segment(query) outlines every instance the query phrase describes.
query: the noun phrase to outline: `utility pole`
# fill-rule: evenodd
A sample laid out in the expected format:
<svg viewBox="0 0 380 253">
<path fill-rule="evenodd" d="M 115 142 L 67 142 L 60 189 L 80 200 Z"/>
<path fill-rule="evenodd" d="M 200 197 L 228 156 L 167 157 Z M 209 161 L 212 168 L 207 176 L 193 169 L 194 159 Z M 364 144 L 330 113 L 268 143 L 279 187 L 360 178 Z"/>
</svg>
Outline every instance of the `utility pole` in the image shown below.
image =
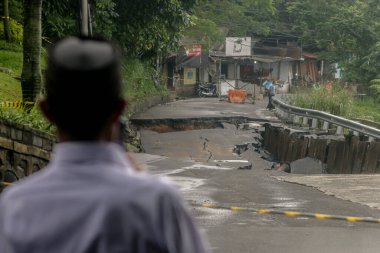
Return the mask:
<svg viewBox="0 0 380 253">
<path fill-rule="evenodd" d="M 88 23 L 89 25 L 88 14 L 88 0 L 81 0 L 81 35 L 84 36 L 88 36 L 89 34 Z"/>
</svg>

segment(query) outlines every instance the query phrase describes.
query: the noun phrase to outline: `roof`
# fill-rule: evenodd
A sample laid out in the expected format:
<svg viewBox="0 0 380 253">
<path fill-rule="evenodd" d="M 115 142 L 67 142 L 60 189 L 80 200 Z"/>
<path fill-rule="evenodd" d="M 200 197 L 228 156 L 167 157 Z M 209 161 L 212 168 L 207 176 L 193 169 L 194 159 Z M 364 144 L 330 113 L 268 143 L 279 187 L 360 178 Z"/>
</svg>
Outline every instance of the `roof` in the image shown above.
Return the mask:
<svg viewBox="0 0 380 253">
<path fill-rule="evenodd" d="M 289 57 L 272 56 L 268 55 L 262 55 L 242 56 L 227 56 L 226 57 L 225 52 L 210 52 L 210 57 L 215 58 L 226 59 L 226 60 L 230 59 L 239 60 L 250 59 L 255 60 L 260 62 L 269 63 L 277 62 L 282 61 L 291 61 L 300 60 Z"/>
<path fill-rule="evenodd" d="M 317 59 L 318 57 L 318 56 L 312 53 L 307 52 L 303 52 L 302 55 L 306 58 Z"/>
</svg>

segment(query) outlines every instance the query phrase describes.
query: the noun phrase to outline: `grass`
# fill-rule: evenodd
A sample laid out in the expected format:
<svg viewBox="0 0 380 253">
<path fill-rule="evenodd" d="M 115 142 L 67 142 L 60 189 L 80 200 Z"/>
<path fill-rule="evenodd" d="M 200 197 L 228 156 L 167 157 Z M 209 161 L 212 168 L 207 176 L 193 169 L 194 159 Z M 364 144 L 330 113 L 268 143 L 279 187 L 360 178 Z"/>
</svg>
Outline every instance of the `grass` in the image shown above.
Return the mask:
<svg viewBox="0 0 380 253">
<path fill-rule="evenodd" d="M 20 81 L 15 79 L 14 77 L 20 77 L 22 69 L 22 49 L 19 45 L 5 43 L 4 41 L 0 41 L 0 67 L 3 68 L 9 69 L 11 72 L 8 73 L 0 72 L 0 98 L 1 102 L 6 101 L 14 101 L 21 100 L 22 97 L 21 92 L 21 86 Z"/>
<path fill-rule="evenodd" d="M 331 90 L 324 87 L 313 88 L 306 94 L 302 92 L 296 93 L 296 95 L 292 97 L 290 103 L 294 105 L 299 107 L 311 109 L 318 110 L 333 114 L 338 116 L 349 117 L 352 110 L 353 104 L 353 99 L 351 94 L 347 90 L 342 87 L 338 85 L 334 85 Z"/>
<path fill-rule="evenodd" d="M 364 119 L 380 123 L 380 104 L 372 99 L 369 98 L 362 100 L 352 98 L 352 94 L 338 85 L 334 85 L 334 88 L 332 92 L 329 92 L 323 88 L 311 90 L 306 94 L 302 92 L 297 93 L 291 100 L 291 104 L 296 106 L 305 108 L 318 110 L 333 114 L 339 116 L 350 118 L 355 118 Z"/>
<path fill-rule="evenodd" d="M 380 104 L 369 97 L 368 99 L 360 100 L 355 100 L 354 105 L 352 109 L 351 116 L 353 118 L 357 118 L 369 120 L 374 121 L 380 123 Z"/>
<path fill-rule="evenodd" d="M 10 73 L 15 76 L 21 76 L 22 66 L 22 60 L 23 56 L 22 52 L 7 51 L 1 50 L 0 51 L 0 67 L 9 69 L 13 72 Z"/>
<path fill-rule="evenodd" d="M 21 86 L 20 81 L 19 81 L 14 78 L 9 74 L 0 72 L 0 100 L 1 102 L 6 101 L 17 101 L 22 99 L 21 92 Z"/>
</svg>

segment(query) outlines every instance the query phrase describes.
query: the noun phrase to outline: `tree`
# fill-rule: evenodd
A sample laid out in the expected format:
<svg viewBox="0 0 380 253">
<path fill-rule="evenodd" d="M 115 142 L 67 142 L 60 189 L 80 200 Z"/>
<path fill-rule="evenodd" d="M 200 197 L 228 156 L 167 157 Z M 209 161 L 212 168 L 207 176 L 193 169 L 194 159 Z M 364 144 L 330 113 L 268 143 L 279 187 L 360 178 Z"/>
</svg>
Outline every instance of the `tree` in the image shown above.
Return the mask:
<svg viewBox="0 0 380 253">
<path fill-rule="evenodd" d="M 8 0 L 3 0 L 3 17 L 4 33 L 4 37 L 7 42 L 10 42 L 11 40 L 11 36 L 9 20 L 9 4 Z"/>
<path fill-rule="evenodd" d="M 24 22 L 23 45 L 23 65 L 21 79 L 22 92 L 23 102 L 35 102 L 40 92 L 42 79 L 41 76 L 40 57 L 41 53 L 41 14 L 42 0 L 24 0 Z"/>
<path fill-rule="evenodd" d="M 48 38 L 49 41 L 53 42 L 64 37 L 69 35 L 78 34 L 80 25 L 79 24 L 79 1 L 55 0 L 50 0 L 48 1 L 43 1 L 42 10 L 43 8 L 42 17 L 42 30 L 43 36 Z"/>
<path fill-rule="evenodd" d="M 222 0 L 218 1 L 206 0 L 199 1 L 195 8 L 195 17 L 191 28 L 187 29 L 184 36 L 196 40 L 200 43 L 208 45 L 223 41 L 225 36 L 251 36 L 259 34 L 264 35 L 268 35 L 272 29 L 271 25 L 276 14 L 273 2 L 270 0 Z"/>
<path fill-rule="evenodd" d="M 195 4 L 195 0 L 143 0 L 139 1 L 129 0 L 116 0 L 116 5 L 115 9 L 119 16 L 115 19 L 116 23 L 116 30 L 112 36 L 122 44 L 125 54 L 134 57 L 148 58 L 152 59 L 159 55 L 164 54 L 169 51 L 176 49 L 178 41 L 181 38 L 183 30 L 190 24 L 190 14 L 192 6 Z"/>
<path fill-rule="evenodd" d="M 193 39 L 197 41 L 197 43 L 202 44 L 203 46 L 202 50 L 204 49 L 208 50 L 214 45 L 220 43 L 224 41 L 224 35 L 222 31 L 217 25 L 215 22 L 209 19 L 195 17 L 194 15 L 193 20 L 194 18 L 193 25 L 187 29 L 185 33 L 186 37 Z"/>
<path fill-rule="evenodd" d="M 375 44 L 380 40 L 379 6 L 377 0 L 328 0 L 324 1 L 306 0 L 292 0 L 288 2 L 288 11 L 293 32 L 302 36 L 305 48 L 311 50 L 318 52 L 321 58 L 332 62 L 337 62 L 343 67 L 346 79 L 354 81 L 365 82 L 372 79 L 376 74 L 370 68 L 366 68 L 367 56 L 372 55 L 371 50 L 375 50 Z"/>
</svg>

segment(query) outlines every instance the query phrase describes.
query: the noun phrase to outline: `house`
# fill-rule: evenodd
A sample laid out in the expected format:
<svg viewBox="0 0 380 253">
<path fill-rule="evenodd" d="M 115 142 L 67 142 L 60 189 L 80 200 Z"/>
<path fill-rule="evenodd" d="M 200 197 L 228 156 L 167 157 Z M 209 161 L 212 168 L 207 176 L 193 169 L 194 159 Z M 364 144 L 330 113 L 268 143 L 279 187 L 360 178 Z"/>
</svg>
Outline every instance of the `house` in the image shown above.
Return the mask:
<svg viewBox="0 0 380 253">
<path fill-rule="evenodd" d="M 178 95 L 190 96 L 194 94 L 194 90 L 198 82 L 210 82 L 209 76 L 207 70 L 210 61 L 208 53 L 202 51 L 202 46 L 198 44 L 188 44 L 182 46 L 177 53 L 167 58 L 164 67 L 163 75 L 166 79 L 167 87 L 170 90 L 175 91 Z"/>
<path fill-rule="evenodd" d="M 311 53 L 303 52 L 297 37 L 279 34 L 269 37 L 227 37 L 224 45 L 216 50 L 209 50 L 209 52 L 202 51 L 202 45 L 191 43 L 184 44 L 178 52 L 167 59 L 166 66 L 167 85 L 168 89 L 176 91 L 177 94 L 188 96 L 194 94 L 194 90 L 197 84 L 210 82 L 218 84 L 218 89 L 221 95 L 226 95 L 228 90 L 234 88 L 245 89 L 248 94 L 252 94 L 259 90 L 264 79 L 271 78 L 279 85 L 277 90 L 284 93 L 288 92 L 291 85 L 299 85 L 318 81 L 319 73 L 317 62 L 317 56 Z"/>
</svg>

